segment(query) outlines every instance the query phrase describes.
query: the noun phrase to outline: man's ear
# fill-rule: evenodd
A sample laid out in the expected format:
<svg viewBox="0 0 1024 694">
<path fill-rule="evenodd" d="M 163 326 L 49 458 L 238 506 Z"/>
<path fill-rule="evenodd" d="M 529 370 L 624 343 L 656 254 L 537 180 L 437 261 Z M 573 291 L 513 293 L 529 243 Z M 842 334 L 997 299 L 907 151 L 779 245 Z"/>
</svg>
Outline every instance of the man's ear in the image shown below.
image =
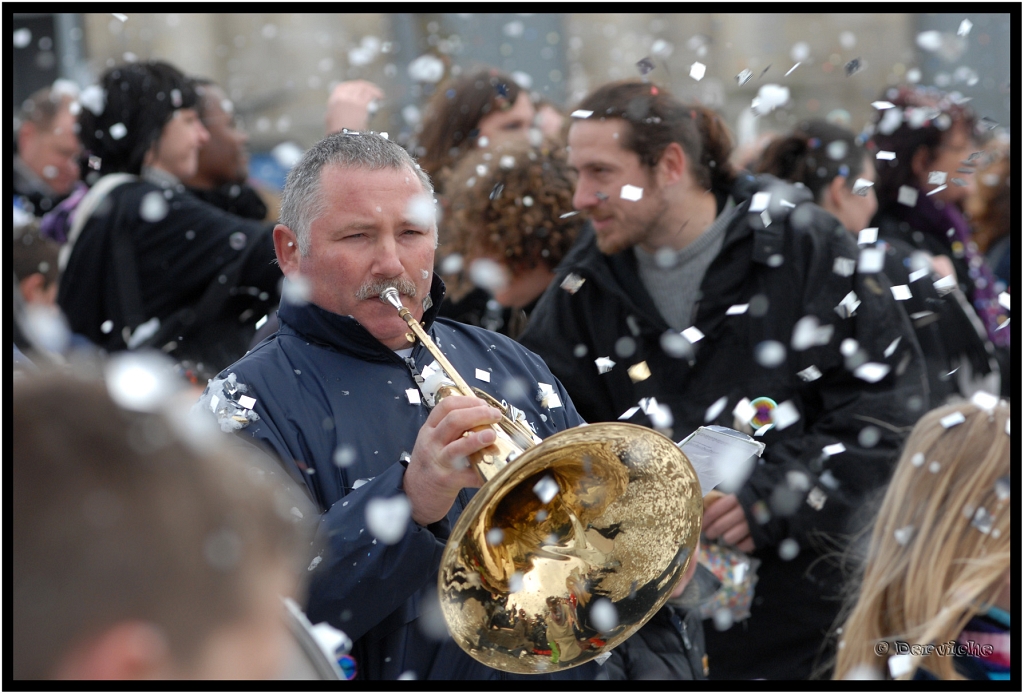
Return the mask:
<svg viewBox="0 0 1024 694">
<path fill-rule="evenodd" d="M 296 234 L 288 227 L 282 224 L 277 224 L 273 231 L 274 246 L 278 262 L 284 275 L 289 276 L 299 273 L 299 248 Z"/>
<path fill-rule="evenodd" d="M 844 176 L 836 176 L 831 181 L 825 191 L 826 200 L 822 207 L 830 212 L 834 210 L 838 211 L 842 209 L 843 204 L 845 201 L 846 186 L 847 178 Z"/>
<path fill-rule="evenodd" d="M 124 680 L 167 679 L 173 674 L 171 654 L 166 639 L 156 626 L 142 621 L 125 621 L 113 625 L 94 637 L 76 647 L 62 658 L 52 675 L 57 679 L 100 680 Z"/>
<path fill-rule="evenodd" d="M 661 185 L 671 185 L 677 183 L 683 178 L 687 171 L 688 161 L 687 157 L 681 146 L 675 142 L 671 142 L 664 150 L 659 160 L 656 168 L 659 176 Z"/>
</svg>

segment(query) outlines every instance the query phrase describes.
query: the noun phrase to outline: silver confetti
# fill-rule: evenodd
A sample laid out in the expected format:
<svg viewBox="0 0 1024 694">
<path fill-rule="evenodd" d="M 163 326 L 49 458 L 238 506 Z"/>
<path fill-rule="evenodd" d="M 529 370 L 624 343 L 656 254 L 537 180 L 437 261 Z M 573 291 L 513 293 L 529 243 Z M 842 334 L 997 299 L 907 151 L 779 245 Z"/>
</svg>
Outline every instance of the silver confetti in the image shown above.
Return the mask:
<svg viewBox="0 0 1024 694">
<path fill-rule="evenodd" d="M 806 382 L 811 382 L 821 377 L 822 373 L 815 365 L 811 365 L 797 373 L 797 376 Z"/>
<path fill-rule="evenodd" d="M 897 337 L 890 343 L 884 351 L 884 356 L 888 358 L 894 353 L 901 340 L 901 337 Z"/>
<path fill-rule="evenodd" d="M 940 471 L 941 467 L 940 463 L 937 461 L 932 461 L 928 467 L 928 471 L 933 474 L 937 474 Z"/>
<path fill-rule="evenodd" d="M 850 291 L 843 299 L 838 306 L 834 307 L 836 312 L 841 318 L 848 318 L 854 315 L 861 302 L 859 300 L 855 292 Z"/>
<path fill-rule="evenodd" d="M 897 202 L 909 207 L 913 207 L 916 205 L 918 197 L 918 189 L 904 185 L 899 188 Z"/>
<path fill-rule="evenodd" d="M 717 400 L 706 410 L 704 420 L 706 422 L 714 421 L 721 413 L 727 405 L 728 400 L 727 396 L 723 396 Z"/>
<path fill-rule="evenodd" d="M 958 425 L 966 421 L 964 416 L 961 412 L 957 411 L 944 417 L 939 421 L 944 428 L 948 429 Z"/>
<path fill-rule="evenodd" d="M 979 507 L 975 513 L 972 521 L 972 525 L 981 532 L 987 535 L 991 533 L 994 523 L 994 519 L 993 515 L 989 513 L 987 509 L 983 507 Z"/>
<path fill-rule="evenodd" d="M 557 495 L 560 490 L 558 483 L 550 475 L 546 475 L 533 486 L 533 491 L 543 504 L 548 504 Z"/>
<path fill-rule="evenodd" d="M 848 277 L 854 274 L 856 267 L 856 261 L 853 259 L 841 257 L 835 257 L 833 264 L 833 272 L 839 276 Z"/>
<path fill-rule="evenodd" d="M 585 282 L 585 278 L 582 277 L 575 273 L 569 273 L 563 280 L 560 285 L 560 287 L 571 294 L 575 294 Z"/>
<path fill-rule="evenodd" d="M 598 357 L 595 361 L 599 374 L 605 374 L 612 370 L 616 362 L 608 357 Z"/>
<path fill-rule="evenodd" d="M 904 527 L 899 528 L 894 531 L 894 537 L 897 543 L 905 547 L 911 540 L 915 532 L 915 529 L 913 525 L 909 525 Z"/>
<path fill-rule="evenodd" d="M 852 190 L 853 193 L 859 196 L 866 197 L 870 188 L 874 187 L 874 182 L 861 178 L 855 180 Z"/>
<path fill-rule="evenodd" d="M 751 79 L 753 75 L 752 71 L 748 69 L 743 69 L 740 73 L 736 75 L 736 79 L 737 83 L 741 86 L 747 83 Z"/>
</svg>

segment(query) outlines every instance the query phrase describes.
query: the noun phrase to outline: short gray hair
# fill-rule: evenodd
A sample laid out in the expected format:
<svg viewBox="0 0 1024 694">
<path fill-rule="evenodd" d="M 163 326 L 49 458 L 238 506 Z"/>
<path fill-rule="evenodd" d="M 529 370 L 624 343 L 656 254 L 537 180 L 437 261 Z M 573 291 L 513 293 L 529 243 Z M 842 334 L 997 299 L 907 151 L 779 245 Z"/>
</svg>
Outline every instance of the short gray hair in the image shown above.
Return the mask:
<svg viewBox="0 0 1024 694">
<path fill-rule="evenodd" d="M 309 253 L 309 230 L 312 223 L 324 210 L 324 201 L 321 191 L 321 175 L 325 166 L 332 165 L 347 168 L 360 168 L 374 170 L 408 168 L 416 174 L 428 196 L 433 197 L 434 189 L 429 177 L 403 147 L 376 133 L 344 130 L 328 136 L 311 147 L 288 174 L 282 197 L 280 212 L 280 223 L 291 229 L 296 235 L 300 253 L 304 256 Z"/>
</svg>

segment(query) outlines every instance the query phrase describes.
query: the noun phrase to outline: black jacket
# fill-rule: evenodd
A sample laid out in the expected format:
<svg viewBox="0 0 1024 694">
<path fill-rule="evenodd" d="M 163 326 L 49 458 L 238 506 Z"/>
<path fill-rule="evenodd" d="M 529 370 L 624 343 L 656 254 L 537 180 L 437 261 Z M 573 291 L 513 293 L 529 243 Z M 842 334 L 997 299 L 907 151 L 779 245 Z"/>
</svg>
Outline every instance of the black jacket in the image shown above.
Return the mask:
<svg viewBox="0 0 1024 694">
<path fill-rule="evenodd" d="M 706 680 L 708 674 L 704 632 L 697 610 L 686 610 L 666 605 L 634 635 L 617 647 L 604 665 L 606 675 L 602 675 L 600 679 L 621 680 Z"/>
<path fill-rule="evenodd" d="M 860 254 L 853 238 L 835 219 L 808 201 L 809 195 L 774 179 L 746 177 L 739 181 L 733 197 L 743 200 L 760 188 L 772 192 L 769 226 L 743 202 L 735 209 L 720 252 L 706 272 L 693 324 L 704 335 L 686 351 L 665 352 L 662 337 L 675 338 L 640 281 L 632 249 L 609 257 L 599 252 L 588 228 L 559 268 L 555 280 L 541 299 L 521 342 L 544 358 L 588 421 L 614 421 L 648 396 L 671 408 L 673 439 L 679 440 L 706 423 L 734 427 L 732 411 L 740 400 L 768 397 L 779 403 L 790 401 L 800 415 L 795 424 L 765 432 L 766 451 L 739 493 L 762 565 L 751 619 L 724 632 L 706 628 L 711 678 L 805 678 L 840 604 L 831 600 L 842 579 L 821 558 L 827 550 L 822 534 L 838 539 L 849 530 L 849 518 L 870 492 L 886 482 L 904 436 L 927 404 L 921 354 L 910 323 L 895 302 L 884 274 L 841 273 L 843 262 L 855 264 Z M 790 348 L 795 325 L 804 316 L 832 329 L 829 341 L 800 351 Z M 782 364 L 759 364 L 754 349 L 769 339 L 786 347 Z M 874 383 L 859 379 L 850 369 L 863 360 L 889 367 L 885 376 Z M 835 308 L 853 291 L 860 303 L 851 317 L 841 317 Z M 626 369 L 643 360 L 652 375 L 634 383 Z M 778 546 L 790 538 L 800 550 L 796 559 L 781 560 Z M 559 285 L 572 272 L 584 282 L 573 294 Z M 593 360 L 609 356 L 617 365 L 601 375 Z M 822 449 L 841 442 L 846 451 L 829 456 Z M 730 307 L 744 305 L 744 312 L 728 315 Z M 846 358 L 839 348 L 844 344 L 854 348 Z M 863 446 L 858 435 L 870 426 Z"/>
<path fill-rule="evenodd" d="M 86 224 L 75 243 L 61 279 L 58 300 L 73 330 L 110 352 L 127 349 L 127 338 L 137 326 L 156 317 L 165 329 L 176 326 L 175 334 L 161 334 L 157 348 L 176 342 L 175 356 L 194 361 L 207 360 L 212 374 L 244 354 L 255 331 L 254 324 L 277 302 L 281 273 L 277 263 L 271 234 L 273 225 L 247 220 L 227 213 L 195 198 L 180 186 L 165 188 L 141 179 L 115 187 Z M 204 312 L 195 310 L 207 290 L 215 293 L 214 309 Z M 167 209 L 164 214 L 154 196 L 163 199 Z M 144 198 L 150 205 L 144 218 L 142 208 Z M 130 301 L 133 288 L 138 302 Z"/>
<path fill-rule="evenodd" d="M 223 411 L 225 400 L 237 402 L 241 394 L 256 399 L 251 408 L 259 417 L 238 432 L 275 453 L 295 480 L 304 480 L 322 513 L 315 556 L 311 562 L 307 614 L 312 622 L 327 621 L 350 636 L 361 679 L 395 679 L 411 670 L 417 679 L 521 679 L 480 665 L 446 636 L 436 609 L 437 571 L 448 534 L 473 492 L 463 489 L 446 519 L 424 528 L 410 519 L 400 540 L 392 545 L 379 543 L 367 528 L 366 513 L 369 502 L 401 494 L 405 467 L 404 461 L 430 411 L 421 403 L 411 404 L 407 392 L 418 388 L 408 363 L 373 337 L 353 318 L 334 314 L 310 304 L 300 305 L 283 301 L 279 312 L 280 330 L 222 373 L 221 378 L 233 374 L 243 390 L 230 394 L 219 379 L 211 383 L 201 402 L 209 405 L 217 397 L 214 408 L 225 422 L 236 407 Z M 423 316 L 426 329 L 466 381 L 520 408 L 542 438 L 582 423 L 569 398 L 539 357 L 504 336 L 435 317 L 444 286 L 435 275 L 432 291 L 434 306 Z M 593 679 L 599 668 L 591 662 L 556 674 L 552 679 Z M 562 404 L 548 409 L 534 397 L 539 383 L 548 383 L 559 394 Z M 435 360 L 419 342 L 411 355 L 418 372 Z M 489 381 L 480 380 L 477 369 L 490 374 Z"/>
</svg>

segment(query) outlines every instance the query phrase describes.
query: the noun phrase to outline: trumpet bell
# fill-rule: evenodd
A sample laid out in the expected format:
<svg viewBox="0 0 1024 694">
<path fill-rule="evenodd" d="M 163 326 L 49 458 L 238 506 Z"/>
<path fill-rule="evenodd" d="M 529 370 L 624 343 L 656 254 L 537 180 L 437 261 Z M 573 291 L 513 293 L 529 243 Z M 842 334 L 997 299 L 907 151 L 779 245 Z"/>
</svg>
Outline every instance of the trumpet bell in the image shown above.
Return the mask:
<svg viewBox="0 0 1024 694">
<path fill-rule="evenodd" d="M 563 431 L 526 450 L 480 489 L 459 518 L 445 548 L 438 577 L 440 605 L 451 636 L 468 653 L 483 664 L 506 672 L 535 674 L 576 667 L 614 648 L 634 633 L 663 606 L 694 556 L 699 537 L 703 507 L 700 483 L 688 459 L 670 439 L 650 429 L 623 423 L 602 423 Z"/>
</svg>

